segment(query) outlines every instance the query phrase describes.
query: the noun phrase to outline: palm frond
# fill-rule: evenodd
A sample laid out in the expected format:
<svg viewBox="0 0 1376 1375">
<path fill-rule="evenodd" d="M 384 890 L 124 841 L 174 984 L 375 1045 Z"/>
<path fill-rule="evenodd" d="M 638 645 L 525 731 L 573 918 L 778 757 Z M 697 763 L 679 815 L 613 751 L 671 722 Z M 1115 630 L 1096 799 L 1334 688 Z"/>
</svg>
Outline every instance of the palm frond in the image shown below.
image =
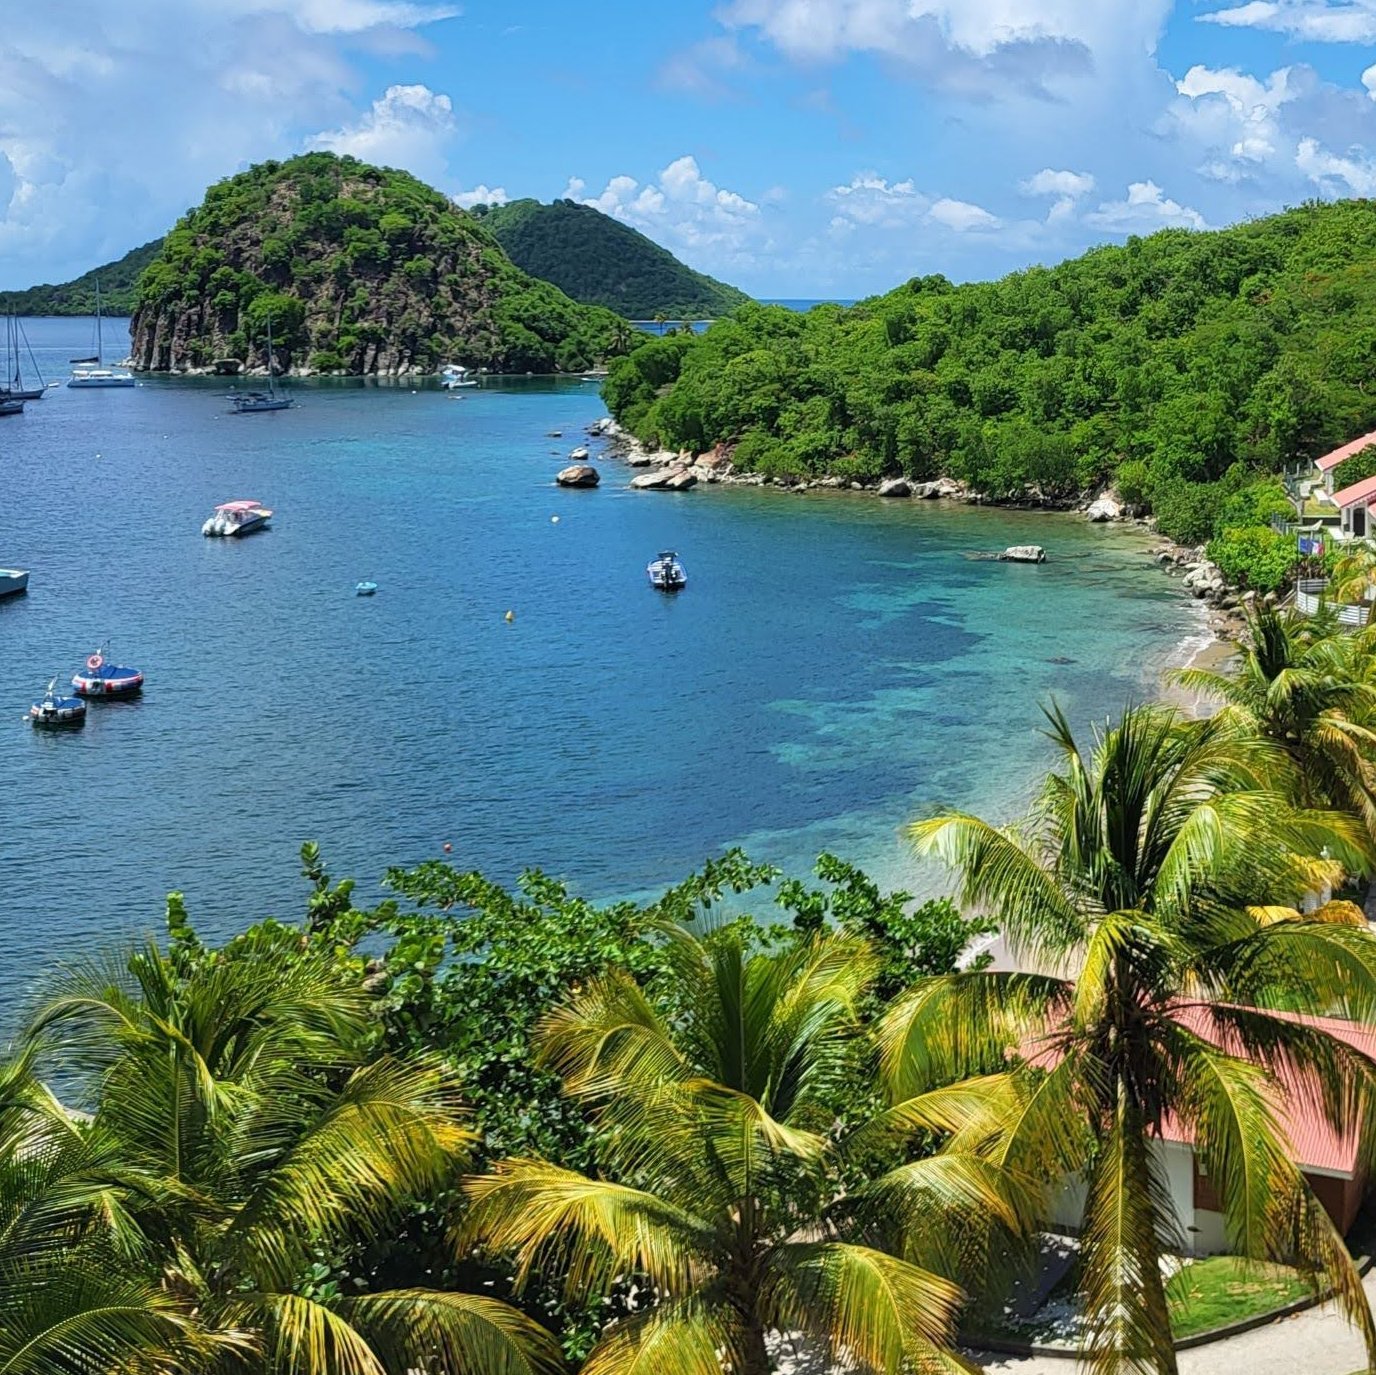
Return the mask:
<svg viewBox="0 0 1376 1375">
<path fill-rule="evenodd" d="M 798 1330 L 820 1343 L 838 1360 L 854 1363 L 877 1375 L 899 1375 L 905 1368 L 925 1372 L 972 1370 L 950 1347 L 962 1294 L 952 1282 L 882 1251 L 840 1243 L 789 1243 L 770 1252 L 759 1304 L 766 1325 L 787 1331 Z"/>
<path fill-rule="evenodd" d="M 658 1305 L 649 1311 L 620 1321 L 606 1329 L 582 1366 L 579 1375 L 721 1375 L 723 1370 L 745 1370 L 739 1325 L 725 1307 L 688 1299 Z"/>
<path fill-rule="evenodd" d="M 261 1331 L 270 1366 L 284 1375 L 387 1375 L 384 1365 L 365 1339 L 345 1317 L 321 1302 L 294 1293 L 238 1293 L 223 1305 L 221 1316 L 239 1326 Z"/>
<path fill-rule="evenodd" d="M 564 1274 L 567 1293 L 604 1294 L 619 1275 L 641 1272 L 669 1295 L 682 1296 L 693 1293 L 715 1238 L 712 1227 L 691 1213 L 645 1191 L 595 1179 L 544 1162 L 511 1160 L 498 1163 L 489 1174 L 467 1179 L 463 1187 L 471 1205 L 455 1239 L 461 1252 L 475 1245 L 516 1257 L 516 1288 L 523 1288 L 535 1269 Z"/>
<path fill-rule="evenodd" d="M 479 1372 L 483 1375 L 556 1375 L 565 1368 L 558 1344 L 550 1333 L 516 1308 L 492 1298 L 445 1291 L 408 1289 L 359 1296 L 341 1301 L 341 1314 L 364 1336 L 384 1368 L 390 1372 L 435 1369 L 458 1372 Z"/>
</svg>

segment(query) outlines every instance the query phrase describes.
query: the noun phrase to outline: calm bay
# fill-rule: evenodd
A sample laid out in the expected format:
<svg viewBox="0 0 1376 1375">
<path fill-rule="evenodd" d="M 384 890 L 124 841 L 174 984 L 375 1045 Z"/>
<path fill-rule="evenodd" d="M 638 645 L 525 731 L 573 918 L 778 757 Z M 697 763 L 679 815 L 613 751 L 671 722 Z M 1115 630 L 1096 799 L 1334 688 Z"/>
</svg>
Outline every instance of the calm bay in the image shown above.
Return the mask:
<svg viewBox="0 0 1376 1375">
<path fill-rule="evenodd" d="M 716 487 L 676 495 L 625 491 L 626 469 L 604 457 L 600 490 L 559 491 L 551 478 L 604 407 L 593 384 L 520 377 L 446 395 L 432 383 L 300 385 L 297 409 L 259 416 L 229 415 L 224 380 L 144 380 L 131 391 L 56 391 L 0 425 L 0 563 L 32 569 L 31 592 L 0 602 L 0 775 L 4 786 L 0 906 L 10 978 L 26 984 L 46 963 L 159 928 L 164 893 L 180 887 L 202 929 L 220 935 L 262 915 L 299 916 L 298 845 L 317 838 L 335 875 L 354 874 L 369 897 L 384 867 L 441 855 L 505 881 L 536 865 L 598 898 L 652 892 L 734 843 L 799 874 L 824 847 L 864 864 L 885 882 L 930 886 L 902 844 L 901 823 L 939 804 L 1008 816 L 1025 800 L 1047 755 L 1038 704 L 1054 695 L 1081 724 L 1154 692 L 1160 673 L 1203 628 L 1193 605 L 1147 563 L 1145 536 L 1068 517 L 819 493 Z M 100 645 L 148 676 L 141 700 L 94 704 L 81 732 L 34 732 L 22 715 L 55 673 L 62 682 Z M 87 320 L 26 321 L 39 364 L 51 380 L 89 346 Z M 271 530 L 240 540 L 205 540 L 199 526 L 216 503 L 255 497 L 277 511 Z M 649 588 L 644 563 L 665 547 L 681 553 L 690 586 L 672 599 Z M 1027 541 L 1048 546 L 1045 566 L 1010 565 L 969 557 Z M 124 351 L 122 324 L 108 322 L 107 355 Z M 381 585 L 371 600 L 353 596 L 363 578 Z"/>
</svg>

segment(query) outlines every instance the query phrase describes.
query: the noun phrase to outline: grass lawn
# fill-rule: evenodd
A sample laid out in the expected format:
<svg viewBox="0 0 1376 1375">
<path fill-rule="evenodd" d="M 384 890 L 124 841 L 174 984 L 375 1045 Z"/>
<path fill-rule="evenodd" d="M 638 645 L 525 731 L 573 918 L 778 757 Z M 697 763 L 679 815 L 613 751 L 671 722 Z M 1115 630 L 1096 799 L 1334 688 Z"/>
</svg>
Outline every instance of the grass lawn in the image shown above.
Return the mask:
<svg viewBox="0 0 1376 1375">
<path fill-rule="evenodd" d="M 1285 1267 L 1244 1261 L 1232 1256 L 1213 1256 L 1186 1266 L 1170 1279 L 1167 1288 L 1173 1331 L 1177 1339 L 1272 1310 L 1309 1295 L 1311 1291 L 1295 1271 Z"/>
</svg>

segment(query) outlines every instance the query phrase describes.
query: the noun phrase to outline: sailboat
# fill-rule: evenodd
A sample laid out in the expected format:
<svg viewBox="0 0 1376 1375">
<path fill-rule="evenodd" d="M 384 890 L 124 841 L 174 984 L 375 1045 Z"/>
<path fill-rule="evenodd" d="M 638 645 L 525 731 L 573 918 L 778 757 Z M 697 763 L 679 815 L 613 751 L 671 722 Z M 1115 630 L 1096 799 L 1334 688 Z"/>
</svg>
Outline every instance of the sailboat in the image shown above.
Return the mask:
<svg viewBox="0 0 1376 1375">
<path fill-rule="evenodd" d="M 73 371 L 66 385 L 72 388 L 89 388 L 132 387 L 136 384 L 133 375 L 126 371 L 116 371 L 105 367 L 103 363 L 102 315 L 99 279 L 95 282 L 96 298 L 96 352 L 94 357 L 72 359 Z"/>
<path fill-rule="evenodd" d="M 25 401 L 43 399 L 47 385 L 42 377 L 18 316 L 12 311 L 6 320 L 6 354 L 7 370 L 12 357 L 13 372 L 0 387 L 0 401 Z M 27 352 L 38 382 L 37 387 L 25 388 L 23 383 L 21 357 L 23 351 Z"/>
<path fill-rule="evenodd" d="M 271 316 L 266 321 L 267 347 L 267 391 L 237 392 L 230 395 L 232 413 L 239 414 L 282 410 L 292 407 L 295 402 L 276 384 L 275 373 L 276 366 L 271 333 Z"/>
</svg>

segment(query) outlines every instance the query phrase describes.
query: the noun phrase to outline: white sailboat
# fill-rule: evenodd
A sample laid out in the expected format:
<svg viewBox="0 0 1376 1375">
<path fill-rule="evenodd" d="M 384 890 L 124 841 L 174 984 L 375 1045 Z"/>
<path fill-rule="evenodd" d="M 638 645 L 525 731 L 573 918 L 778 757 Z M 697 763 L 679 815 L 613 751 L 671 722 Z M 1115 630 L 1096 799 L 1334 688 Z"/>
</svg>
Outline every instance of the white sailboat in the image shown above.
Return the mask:
<svg viewBox="0 0 1376 1375">
<path fill-rule="evenodd" d="M 103 361 L 102 317 L 99 280 L 96 284 L 96 352 L 94 357 L 72 359 L 73 369 L 66 386 L 73 388 L 90 388 L 133 387 L 136 381 L 131 373 L 105 368 Z"/>
<path fill-rule="evenodd" d="M 6 378 L 0 385 L 0 401 L 28 401 L 42 399 L 47 388 L 17 314 L 11 311 L 6 320 Z M 26 351 L 37 380 L 37 387 L 25 387 L 22 372 L 22 354 Z"/>
</svg>

